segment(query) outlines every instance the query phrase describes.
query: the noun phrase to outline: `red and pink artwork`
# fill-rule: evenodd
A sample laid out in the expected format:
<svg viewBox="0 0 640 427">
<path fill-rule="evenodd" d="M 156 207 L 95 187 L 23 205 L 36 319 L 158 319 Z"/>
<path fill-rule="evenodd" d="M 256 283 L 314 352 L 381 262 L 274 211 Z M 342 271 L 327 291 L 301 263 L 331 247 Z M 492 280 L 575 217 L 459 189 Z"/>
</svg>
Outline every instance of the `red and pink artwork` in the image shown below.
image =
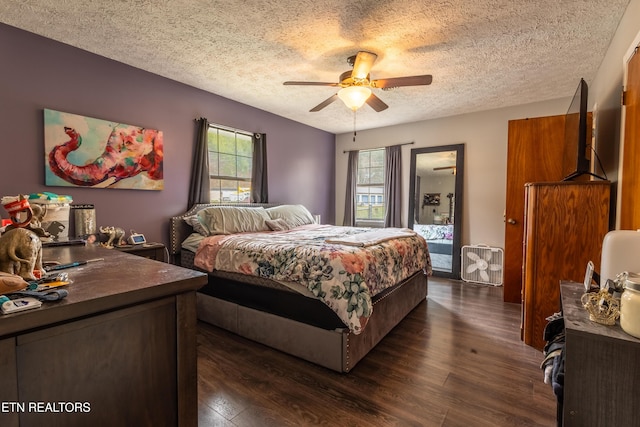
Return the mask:
<svg viewBox="0 0 640 427">
<path fill-rule="evenodd" d="M 45 171 L 45 184 L 51 186 L 77 186 L 84 187 L 157 190 L 163 190 L 163 135 L 161 131 L 46 109 L 44 113 Z"/>
</svg>

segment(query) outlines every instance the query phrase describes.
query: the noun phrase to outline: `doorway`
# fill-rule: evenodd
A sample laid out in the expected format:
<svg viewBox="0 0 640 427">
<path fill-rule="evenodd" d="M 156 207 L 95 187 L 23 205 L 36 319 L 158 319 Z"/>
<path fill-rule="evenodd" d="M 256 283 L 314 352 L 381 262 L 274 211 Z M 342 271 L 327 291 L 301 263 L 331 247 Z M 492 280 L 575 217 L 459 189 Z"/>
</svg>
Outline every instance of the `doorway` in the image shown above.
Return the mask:
<svg viewBox="0 0 640 427">
<path fill-rule="evenodd" d="M 424 237 L 429 247 L 434 276 L 460 279 L 460 252 L 461 246 L 462 192 L 464 161 L 464 144 L 449 145 L 411 149 L 410 192 L 408 226 Z"/>
</svg>

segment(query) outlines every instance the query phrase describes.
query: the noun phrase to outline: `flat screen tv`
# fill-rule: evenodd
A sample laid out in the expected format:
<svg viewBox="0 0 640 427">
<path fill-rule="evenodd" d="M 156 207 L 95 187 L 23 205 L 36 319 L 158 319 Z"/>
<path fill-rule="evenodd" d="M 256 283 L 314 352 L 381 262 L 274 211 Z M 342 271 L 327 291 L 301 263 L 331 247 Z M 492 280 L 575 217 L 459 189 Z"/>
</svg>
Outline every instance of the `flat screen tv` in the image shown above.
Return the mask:
<svg viewBox="0 0 640 427">
<path fill-rule="evenodd" d="M 584 79 L 581 79 L 579 84 L 565 117 L 564 151 L 563 156 L 563 168 L 564 180 L 571 180 L 585 174 L 591 175 L 590 148 L 590 144 L 587 140 L 588 135 L 587 128 L 587 109 L 588 87 Z"/>
</svg>

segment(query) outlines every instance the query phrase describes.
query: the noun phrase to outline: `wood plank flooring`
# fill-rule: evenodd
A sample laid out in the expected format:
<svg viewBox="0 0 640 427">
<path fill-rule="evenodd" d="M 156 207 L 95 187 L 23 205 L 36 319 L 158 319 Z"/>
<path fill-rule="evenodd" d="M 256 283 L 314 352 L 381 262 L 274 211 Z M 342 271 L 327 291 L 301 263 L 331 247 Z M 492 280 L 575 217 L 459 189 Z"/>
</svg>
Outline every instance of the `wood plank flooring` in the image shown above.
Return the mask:
<svg viewBox="0 0 640 427">
<path fill-rule="evenodd" d="M 348 374 L 340 374 L 242 338 L 202 322 L 198 323 L 198 401 L 200 426 L 345 426 L 556 426 L 556 401 L 550 386 L 545 384 L 540 366 L 542 353 L 523 344 L 520 339 L 520 305 L 502 302 L 502 289 L 430 277 L 427 298 Z"/>
</svg>

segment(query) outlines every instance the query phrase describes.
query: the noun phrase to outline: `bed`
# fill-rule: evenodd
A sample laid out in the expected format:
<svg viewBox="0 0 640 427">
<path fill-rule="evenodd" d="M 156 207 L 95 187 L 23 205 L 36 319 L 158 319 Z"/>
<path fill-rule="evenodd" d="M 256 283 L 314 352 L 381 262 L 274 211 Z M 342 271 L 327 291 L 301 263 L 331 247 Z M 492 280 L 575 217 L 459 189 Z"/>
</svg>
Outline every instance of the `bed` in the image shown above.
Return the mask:
<svg viewBox="0 0 640 427">
<path fill-rule="evenodd" d="M 199 204 L 182 214 L 170 218 L 170 254 L 174 263 L 209 273 L 209 283 L 197 293 L 198 319 L 338 372 L 348 372 L 395 326 L 427 296 L 427 275 L 431 273 L 430 256 L 424 239 L 407 229 L 375 229 L 351 228 L 314 224 L 312 215 L 302 205 L 238 204 L 233 205 Z M 234 216 L 240 211 L 245 215 L 263 217 L 249 220 L 243 215 L 241 222 Z M 412 256 L 392 251 L 409 251 L 418 255 Z M 362 259 L 368 260 L 365 266 L 359 265 Z M 275 246 L 282 252 L 271 252 Z"/>
<path fill-rule="evenodd" d="M 453 241 L 453 224 L 414 224 L 413 229 L 426 240 L 431 254 L 437 254 L 452 255 Z"/>
</svg>

